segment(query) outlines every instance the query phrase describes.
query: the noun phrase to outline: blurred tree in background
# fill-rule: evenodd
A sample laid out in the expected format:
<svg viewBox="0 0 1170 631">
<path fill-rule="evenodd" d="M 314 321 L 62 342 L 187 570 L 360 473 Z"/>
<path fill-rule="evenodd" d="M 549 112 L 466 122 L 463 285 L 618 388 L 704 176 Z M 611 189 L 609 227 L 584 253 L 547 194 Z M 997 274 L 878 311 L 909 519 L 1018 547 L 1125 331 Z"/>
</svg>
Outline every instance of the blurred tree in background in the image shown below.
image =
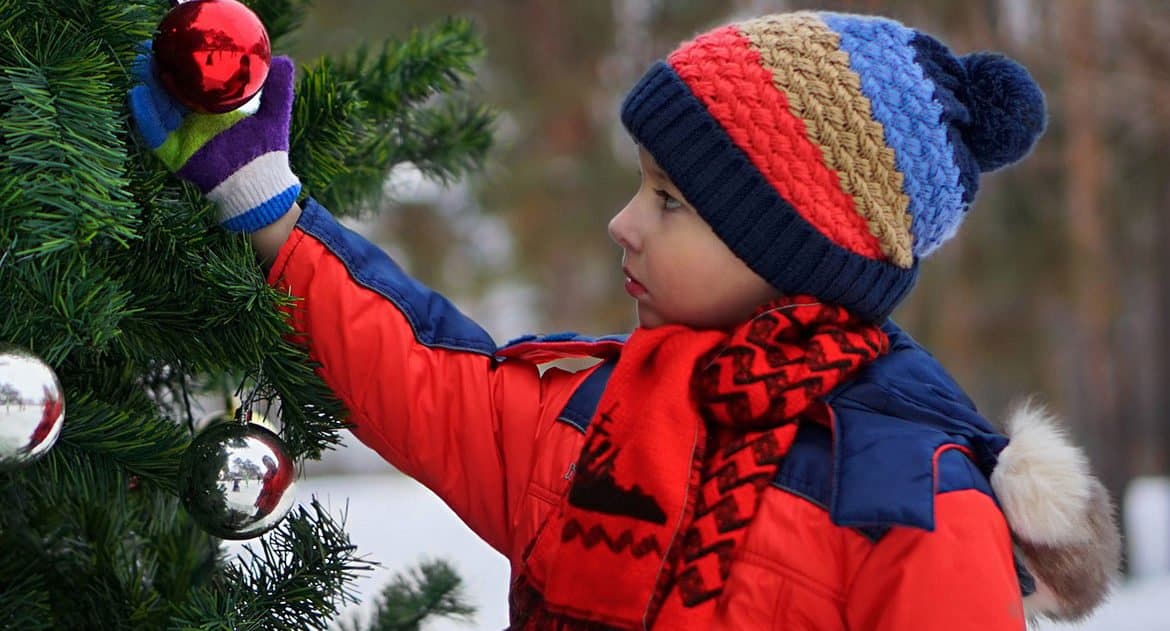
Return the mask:
<svg viewBox="0 0 1170 631">
<path fill-rule="evenodd" d="M 679 40 L 726 19 L 783 10 L 820 9 L 881 13 L 939 36 L 960 54 L 979 49 L 1000 50 L 1025 63 L 1048 93 L 1050 127 L 1029 159 L 1001 173 L 984 176 L 980 196 L 958 236 L 924 264 L 920 285 L 894 316 L 953 372 L 989 417 L 1000 418 L 1010 402 L 1034 393 L 1068 421 L 1117 499 L 1131 478 L 1170 472 L 1170 337 L 1164 324 L 1170 317 L 1170 188 L 1165 150 L 1170 134 L 1170 4 L 1159 0 L 878 0 L 671 2 L 650 0 L 485 2 L 438 0 L 370 4 L 356 0 L 321 0 L 306 24 L 299 51 L 312 56 L 450 13 L 470 15 L 484 31 L 487 52 L 480 74 L 487 101 L 503 113 L 487 174 L 467 182 L 459 195 L 430 203 L 399 204 L 374 224 L 380 239 L 403 255 L 412 271 L 455 298 L 499 336 L 567 329 L 597 334 L 630 329 L 632 308 L 620 288 L 619 252 L 606 235 L 605 224 L 633 193 L 638 179 L 633 147 L 617 120 L 621 97 L 651 61 L 666 54 Z M 489 242 L 507 253 L 479 266 L 469 255 Z"/>
</svg>

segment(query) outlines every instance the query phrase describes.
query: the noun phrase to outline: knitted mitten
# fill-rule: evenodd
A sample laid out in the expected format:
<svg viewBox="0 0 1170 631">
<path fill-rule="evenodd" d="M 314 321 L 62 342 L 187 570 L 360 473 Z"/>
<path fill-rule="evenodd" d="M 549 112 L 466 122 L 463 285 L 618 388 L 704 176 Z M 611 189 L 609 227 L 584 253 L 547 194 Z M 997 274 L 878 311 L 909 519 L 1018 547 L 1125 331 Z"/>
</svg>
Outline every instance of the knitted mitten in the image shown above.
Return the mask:
<svg viewBox="0 0 1170 631">
<path fill-rule="evenodd" d="M 250 233 L 269 225 L 285 214 L 296 200 L 302 184 L 289 167 L 288 155 L 290 123 L 293 94 L 294 63 L 287 57 L 274 57 L 263 89 L 258 110 L 250 116 L 238 110 L 222 114 L 205 114 L 190 111 L 172 99 L 155 77 L 150 49 L 135 60 L 132 70 L 137 84 L 129 92 L 130 110 L 137 129 L 148 145 L 170 170 L 196 186 L 218 207 L 220 224 L 230 231 Z"/>
</svg>

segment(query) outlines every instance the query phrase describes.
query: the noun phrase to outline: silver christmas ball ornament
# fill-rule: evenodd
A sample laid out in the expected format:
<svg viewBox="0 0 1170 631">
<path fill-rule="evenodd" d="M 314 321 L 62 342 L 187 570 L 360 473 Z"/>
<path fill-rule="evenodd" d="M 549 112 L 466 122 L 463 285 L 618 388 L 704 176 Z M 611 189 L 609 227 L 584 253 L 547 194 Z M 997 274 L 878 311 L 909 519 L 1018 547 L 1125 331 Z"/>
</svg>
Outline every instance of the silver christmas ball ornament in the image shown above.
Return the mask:
<svg viewBox="0 0 1170 631">
<path fill-rule="evenodd" d="M 29 351 L 10 345 L 0 345 L 0 468 L 10 468 L 27 464 L 44 455 L 58 439 L 64 420 L 65 408 L 62 387 L 55 372 L 41 359 Z"/>
<path fill-rule="evenodd" d="M 278 435 L 260 424 L 239 422 L 224 414 L 222 419 L 212 423 L 195 436 L 181 460 L 178 484 L 180 498 L 187 512 L 206 531 L 216 537 L 235 540 L 255 537 L 275 527 L 291 509 L 295 496 L 295 465 Z"/>
</svg>

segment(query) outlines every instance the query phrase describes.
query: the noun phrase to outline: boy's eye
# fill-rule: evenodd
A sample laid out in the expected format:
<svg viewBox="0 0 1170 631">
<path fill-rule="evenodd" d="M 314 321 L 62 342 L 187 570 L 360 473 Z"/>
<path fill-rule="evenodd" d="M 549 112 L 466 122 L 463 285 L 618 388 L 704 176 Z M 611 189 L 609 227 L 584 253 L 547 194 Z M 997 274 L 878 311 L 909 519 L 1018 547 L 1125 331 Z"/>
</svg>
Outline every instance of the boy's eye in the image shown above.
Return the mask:
<svg viewBox="0 0 1170 631">
<path fill-rule="evenodd" d="M 662 206 L 664 210 L 677 210 L 682 208 L 682 203 L 664 190 L 660 189 L 656 189 L 655 192 L 662 201 Z"/>
</svg>

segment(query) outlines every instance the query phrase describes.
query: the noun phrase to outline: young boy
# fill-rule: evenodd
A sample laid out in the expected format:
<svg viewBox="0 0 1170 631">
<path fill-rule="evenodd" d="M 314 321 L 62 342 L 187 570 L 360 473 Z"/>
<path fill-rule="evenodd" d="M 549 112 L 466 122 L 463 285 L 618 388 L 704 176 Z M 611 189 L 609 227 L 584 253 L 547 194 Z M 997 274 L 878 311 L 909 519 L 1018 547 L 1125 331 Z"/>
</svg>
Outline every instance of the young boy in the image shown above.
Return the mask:
<svg viewBox="0 0 1170 631">
<path fill-rule="evenodd" d="M 1028 153 L 1045 126 L 1044 97 L 1025 69 L 993 53 L 957 57 L 934 38 L 886 19 L 841 14 L 797 13 L 767 16 L 715 29 L 685 43 L 651 68 L 626 97 L 620 117 L 637 145 L 642 185 L 610 224 L 640 326 L 627 338 L 533 337 L 502 347 L 440 296 L 404 274 L 383 252 L 341 226 L 312 198 L 296 205 L 301 186 L 286 162 L 293 72 L 289 59 L 276 58 L 256 115 L 211 126 L 184 125 L 146 71 L 130 98 L 138 129 L 169 166 L 220 204 L 226 228 L 249 232 L 273 283 L 301 299 L 289 316 L 327 383 L 348 406 L 356 437 L 437 493 L 483 538 L 512 561 L 512 629 L 1024 630 L 1024 595 L 1042 600 L 1030 613 L 1069 618 L 1082 617 L 1104 598 L 1119 548 L 1106 497 L 1078 452 L 1040 412 L 1025 408 L 1016 415 L 1010 448 L 933 358 L 887 318 L 913 285 L 920 261 L 953 235 L 975 195 L 980 173 L 1010 164 Z M 537 366 L 565 357 L 595 357 L 600 363 L 577 372 Z"/>
</svg>

